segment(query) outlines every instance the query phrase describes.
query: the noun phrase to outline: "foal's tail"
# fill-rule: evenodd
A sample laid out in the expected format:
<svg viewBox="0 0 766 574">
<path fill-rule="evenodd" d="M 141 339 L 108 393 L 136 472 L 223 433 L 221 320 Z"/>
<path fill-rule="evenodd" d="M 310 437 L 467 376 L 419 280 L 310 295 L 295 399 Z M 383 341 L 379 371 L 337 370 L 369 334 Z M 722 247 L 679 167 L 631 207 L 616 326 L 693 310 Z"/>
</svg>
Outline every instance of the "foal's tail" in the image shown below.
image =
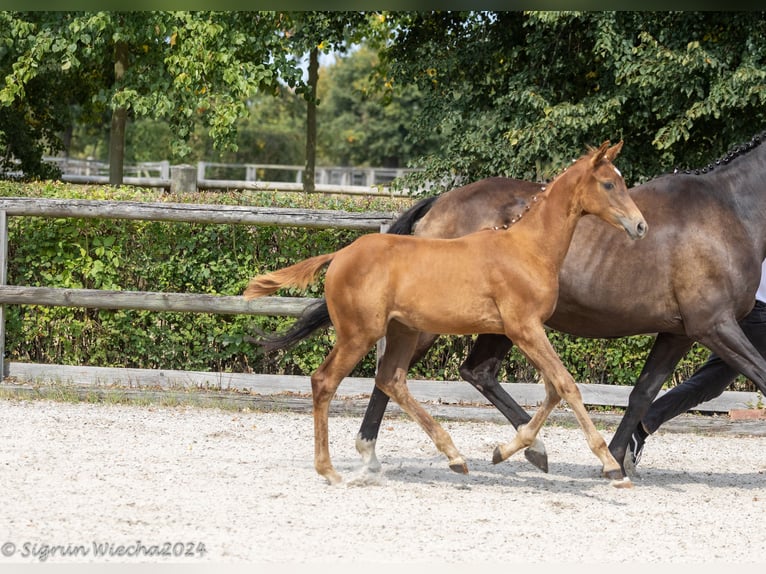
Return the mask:
<svg viewBox="0 0 766 574">
<path fill-rule="evenodd" d="M 319 329 L 329 327 L 331 322 L 327 305 L 325 299 L 320 299 L 306 308 L 301 316 L 287 331 L 265 337 L 257 342 L 266 352 L 276 351 L 290 348 L 310 336 Z M 423 199 L 410 208 L 394 221 L 387 232 L 391 234 L 406 235 L 412 234 L 416 222 L 424 216 L 431 208 L 438 196 L 434 196 Z M 250 284 L 245 292 L 245 298 L 250 288 Z M 265 275 L 264 279 L 270 276 L 275 274 Z M 259 278 L 253 278 L 251 284 Z M 288 268 L 281 271 L 287 271 Z"/>
<path fill-rule="evenodd" d="M 334 258 L 337 252 L 333 252 L 310 258 L 288 267 L 269 273 L 251 278 L 243 294 L 244 298 L 248 300 L 272 294 L 283 287 L 295 287 L 303 289 L 314 282 L 320 270 Z"/>
</svg>

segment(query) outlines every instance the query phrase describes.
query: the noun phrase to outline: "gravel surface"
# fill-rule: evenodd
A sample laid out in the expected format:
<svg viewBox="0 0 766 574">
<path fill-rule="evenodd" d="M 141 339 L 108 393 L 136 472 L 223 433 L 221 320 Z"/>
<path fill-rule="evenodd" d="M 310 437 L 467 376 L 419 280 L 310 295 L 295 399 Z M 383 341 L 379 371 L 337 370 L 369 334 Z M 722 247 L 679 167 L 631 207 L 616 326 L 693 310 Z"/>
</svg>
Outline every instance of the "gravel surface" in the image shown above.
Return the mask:
<svg viewBox="0 0 766 574">
<path fill-rule="evenodd" d="M 329 423 L 333 461 L 347 482 L 331 488 L 313 470 L 312 416 L 294 412 L 247 412 L 187 406 L 169 407 L 5 399 L 0 400 L 0 482 L 3 494 L 0 527 L 0 564 L 43 562 L 205 562 L 294 564 L 417 563 L 587 563 L 766 563 L 766 437 L 667 432 L 650 437 L 633 489 L 616 489 L 600 476 L 600 463 L 590 451 L 579 428 L 550 423 L 540 432 L 549 453 L 550 471 L 547 475 L 533 468 L 519 452 L 499 466 L 490 464 L 494 445 L 513 436 L 512 426 L 490 422 L 446 420 L 444 425 L 469 463 L 469 475 L 454 474 L 420 428 L 403 416 L 385 419 L 377 449 L 384 470 L 378 475 L 363 474 L 353 441 L 361 419 L 356 416 L 332 416 Z"/>
</svg>

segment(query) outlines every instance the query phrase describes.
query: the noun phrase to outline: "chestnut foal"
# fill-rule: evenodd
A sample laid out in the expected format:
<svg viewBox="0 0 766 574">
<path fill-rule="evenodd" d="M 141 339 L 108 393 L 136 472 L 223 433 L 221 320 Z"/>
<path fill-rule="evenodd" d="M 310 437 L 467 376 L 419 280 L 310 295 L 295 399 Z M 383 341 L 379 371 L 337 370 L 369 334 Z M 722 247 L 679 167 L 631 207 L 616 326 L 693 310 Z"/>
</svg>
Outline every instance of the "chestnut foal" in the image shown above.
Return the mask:
<svg viewBox="0 0 766 574">
<path fill-rule="evenodd" d="M 538 195 L 533 208 L 520 220 L 502 228 L 482 230 L 456 239 L 439 239 L 372 233 L 333 253 L 316 256 L 286 268 L 252 278 L 243 294 L 246 300 L 272 294 L 284 286 L 304 288 L 315 280 L 326 264 L 325 297 L 337 343 L 311 378 L 313 401 L 316 470 L 332 484 L 343 481 L 332 465 L 329 452 L 328 429 L 329 403 L 342 380 L 383 336 L 388 341 L 375 378 L 375 384 L 419 424 L 448 459 L 451 470 L 467 473 L 467 465 L 448 434 L 409 393 L 405 376 L 421 332 L 462 335 L 480 333 L 503 334 L 512 340 L 544 378 L 547 397 L 527 425 L 520 426 L 513 440 L 496 448 L 492 461 L 499 462 L 534 442 L 543 423 L 562 398 L 569 404 L 586 436 L 588 445 L 603 465 L 602 472 L 617 487 L 632 486 L 587 414 L 578 387 L 549 342 L 543 323 L 553 314 L 558 296 L 559 271 L 570 244 L 577 223 L 584 214 L 594 214 L 636 239 L 644 236 L 648 227 L 641 213 L 628 194 L 624 180 L 612 162 L 622 148 L 622 141 L 611 148 L 608 141 L 579 158 Z"/>
</svg>

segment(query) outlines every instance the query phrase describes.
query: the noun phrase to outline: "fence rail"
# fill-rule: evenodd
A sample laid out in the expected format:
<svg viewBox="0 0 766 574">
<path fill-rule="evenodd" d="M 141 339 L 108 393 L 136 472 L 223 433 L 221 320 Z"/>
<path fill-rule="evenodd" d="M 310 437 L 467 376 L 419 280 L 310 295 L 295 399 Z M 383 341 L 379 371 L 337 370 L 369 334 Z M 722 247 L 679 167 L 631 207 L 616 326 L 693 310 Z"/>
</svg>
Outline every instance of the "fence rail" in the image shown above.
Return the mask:
<svg viewBox="0 0 766 574">
<path fill-rule="evenodd" d="M 197 223 L 296 226 L 323 228 L 336 227 L 384 232 L 396 215 L 392 213 L 355 213 L 339 211 L 289 209 L 196 204 L 152 203 L 24 198 L 1 198 L 0 203 L 0 371 L 5 377 L 9 374 L 5 359 L 5 305 L 9 304 L 193 312 L 203 313 L 299 316 L 316 298 L 271 297 L 245 301 L 243 297 L 202 294 L 142 292 L 21 286 L 7 285 L 8 216 L 66 217 L 108 219 L 127 219 Z M 239 375 L 219 373 L 204 374 L 176 373 L 172 376 L 160 371 L 156 373 L 125 369 L 100 370 L 95 367 L 72 367 L 13 363 L 21 377 L 50 380 L 57 372 L 62 379 L 102 381 L 107 371 L 114 380 L 163 379 L 181 382 L 193 379 L 203 381 L 227 379 L 227 387 L 246 389 L 256 381 L 257 385 L 272 384 L 278 393 L 310 390 L 307 377 L 300 378 L 296 386 L 284 385 L 284 378 L 265 375 L 241 375 L 246 378 L 239 381 Z M 606 406 L 626 406 L 627 388 L 607 388 L 603 385 L 579 385 L 587 404 Z M 744 408 L 758 399 L 757 393 L 727 392 L 723 396 L 694 408 L 701 411 L 721 412 L 731 408 Z M 463 394 L 483 402 L 478 393 L 466 385 L 443 385 L 429 396 L 443 402 L 467 400 Z M 514 386 L 513 394 L 525 389 L 528 404 L 542 395 L 540 385 Z M 358 382 L 359 388 L 372 389 L 372 380 Z"/>
<path fill-rule="evenodd" d="M 292 208 L 277 208 L 205 204 L 61 199 L 17 198 L 0 198 L 0 211 L 11 216 L 33 216 L 63 218 L 71 217 L 79 218 L 149 220 L 212 224 L 235 224 L 293 226 L 316 228 L 340 228 L 376 231 L 387 225 L 396 217 L 396 213 L 374 212 L 359 213 L 336 210 L 315 210 Z"/>
<path fill-rule="evenodd" d="M 153 292 L 58 288 L 0 285 L 0 304 L 41 305 L 48 306 L 81 307 L 101 309 L 132 309 L 165 312 L 183 312 L 225 314 L 238 314 L 297 317 L 316 299 L 301 297 L 281 297 L 275 296 L 247 301 L 240 296 L 231 296 L 189 293 L 161 293 Z"/>
<path fill-rule="evenodd" d="M 62 217 L 186 222 L 191 223 L 293 226 L 313 228 L 340 228 L 375 231 L 384 231 L 395 217 L 395 213 L 374 212 L 358 213 L 335 210 L 317 210 L 200 204 L 148 203 L 121 201 L 40 199 L 36 198 L 1 198 L 0 203 L 0 373 L 6 374 L 5 363 L 5 304 L 14 304 L 83 307 L 110 309 L 136 309 L 154 311 L 175 311 L 205 313 L 298 316 L 315 299 L 309 298 L 273 297 L 245 301 L 241 296 L 228 296 L 204 294 L 69 289 L 7 285 L 8 216 Z"/>
</svg>

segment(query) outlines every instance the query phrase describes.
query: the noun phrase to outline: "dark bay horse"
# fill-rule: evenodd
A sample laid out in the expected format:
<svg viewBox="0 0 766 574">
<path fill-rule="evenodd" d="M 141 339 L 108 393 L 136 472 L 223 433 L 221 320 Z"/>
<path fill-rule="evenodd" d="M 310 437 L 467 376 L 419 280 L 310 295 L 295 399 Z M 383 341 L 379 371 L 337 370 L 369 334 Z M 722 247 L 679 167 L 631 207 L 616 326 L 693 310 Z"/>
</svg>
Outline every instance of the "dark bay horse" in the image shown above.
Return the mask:
<svg viewBox="0 0 766 574">
<path fill-rule="evenodd" d="M 546 325 L 575 336 L 607 338 L 656 333 L 656 339 L 630 396 L 629 405 L 609 446 L 616 459 L 623 463 L 631 433 L 681 359 L 696 340 L 711 349 L 766 393 L 766 362 L 741 331 L 737 322 L 752 308 L 766 251 L 766 150 L 760 134 L 703 169 L 663 175 L 629 190 L 653 230 L 642 242 L 625 242 L 624 236 L 595 218 L 585 217 L 579 223 L 560 273 L 559 302 Z M 505 225 L 539 189 L 540 184 L 504 178 L 489 178 L 416 203 L 393 223 L 388 233 L 455 237 L 488 226 Z M 479 336 L 461 369 L 461 376 L 472 384 L 518 428 L 531 418 L 497 382 L 497 370 L 513 343 L 505 337 L 488 334 Z M 287 348 L 330 324 L 325 303 L 320 299 L 286 332 L 264 343 L 267 349 Z M 374 453 L 375 440 L 389 398 L 374 388 L 356 446 L 372 469 L 379 465 Z M 537 467 L 547 470 L 547 456 L 539 440 L 537 449 L 524 452 Z M 423 334 L 414 360 L 418 360 L 436 338 Z"/>
<path fill-rule="evenodd" d="M 628 193 L 623 178 L 612 163 L 623 143 L 610 147 L 608 140 L 576 161 L 536 196 L 533 208 L 518 222 L 449 240 L 388 234 L 367 234 L 337 252 L 316 256 L 281 270 L 252 278 L 244 292 L 246 300 L 272 294 L 286 285 L 304 288 L 315 280 L 326 265 L 325 300 L 336 335 L 335 346 L 311 378 L 315 437 L 315 469 L 333 485 L 342 481 L 332 464 L 329 452 L 328 427 L 329 404 L 342 380 L 382 337 L 386 336 L 386 345 L 374 383 L 419 424 L 448 459 L 451 470 L 467 473 L 467 465 L 449 435 L 408 392 L 406 377 L 420 333 L 459 334 L 486 333 L 501 334 L 511 339 L 543 376 L 547 398 L 529 422 L 519 427 L 513 440 L 496 448 L 493 460 L 497 462 L 532 444 L 552 409 L 564 398 L 574 411 L 591 449 L 601 462 L 603 474 L 619 487 L 632 486 L 590 419 L 577 386 L 549 342 L 544 326 L 557 304 L 559 272 L 578 222 L 586 214 L 593 214 L 635 239 L 645 235 L 647 224 Z"/>
</svg>

